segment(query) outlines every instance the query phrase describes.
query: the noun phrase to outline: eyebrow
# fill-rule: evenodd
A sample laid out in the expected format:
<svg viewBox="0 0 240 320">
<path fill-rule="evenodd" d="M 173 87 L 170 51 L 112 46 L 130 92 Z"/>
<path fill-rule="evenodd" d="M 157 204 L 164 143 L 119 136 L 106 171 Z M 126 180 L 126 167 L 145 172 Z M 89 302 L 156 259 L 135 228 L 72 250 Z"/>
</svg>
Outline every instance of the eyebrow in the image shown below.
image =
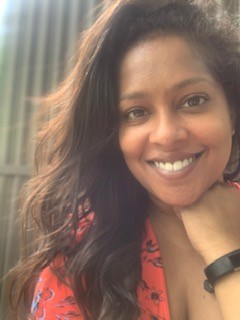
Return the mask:
<svg viewBox="0 0 240 320">
<path fill-rule="evenodd" d="M 200 82 L 206 82 L 212 85 L 213 85 L 213 82 L 203 77 L 199 77 L 195 78 L 192 78 L 184 80 L 178 83 L 173 85 L 170 89 L 171 90 L 178 90 L 188 86 L 196 84 Z M 146 93 L 142 92 L 133 92 L 131 93 L 127 93 L 123 95 L 120 97 L 120 101 L 128 100 L 132 100 L 137 99 L 146 98 Z"/>
</svg>

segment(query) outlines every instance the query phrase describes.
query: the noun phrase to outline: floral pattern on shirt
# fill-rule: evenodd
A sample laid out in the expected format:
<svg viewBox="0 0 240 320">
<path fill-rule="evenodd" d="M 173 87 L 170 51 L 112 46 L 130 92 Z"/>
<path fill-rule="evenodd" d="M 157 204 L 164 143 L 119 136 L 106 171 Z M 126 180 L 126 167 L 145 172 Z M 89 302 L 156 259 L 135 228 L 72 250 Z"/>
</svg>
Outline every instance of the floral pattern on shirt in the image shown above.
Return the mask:
<svg viewBox="0 0 240 320">
<path fill-rule="evenodd" d="M 141 310 L 141 315 L 139 320 L 170 320 L 163 265 L 156 238 L 149 219 L 146 219 L 146 236 L 142 245 L 142 254 L 141 258 L 142 264 L 142 278 L 137 289 L 139 305 Z M 83 320 L 83 317 L 75 300 L 72 291 L 68 285 L 60 281 L 52 270 L 52 265 L 42 270 L 37 282 L 32 303 L 31 314 L 28 320 Z M 83 220 L 80 225 L 77 235 L 79 241 L 81 236 L 90 224 L 93 218 Z M 54 267 L 63 265 L 63 257 L 57 256 L 53 262 Z"/>
</svg>

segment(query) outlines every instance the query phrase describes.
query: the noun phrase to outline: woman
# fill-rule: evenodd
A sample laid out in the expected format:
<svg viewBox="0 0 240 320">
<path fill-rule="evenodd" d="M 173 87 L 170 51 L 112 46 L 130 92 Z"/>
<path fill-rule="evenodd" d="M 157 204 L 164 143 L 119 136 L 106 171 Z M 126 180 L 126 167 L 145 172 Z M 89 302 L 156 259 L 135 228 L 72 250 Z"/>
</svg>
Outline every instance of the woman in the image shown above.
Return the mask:
<svg viewBox="0 0 240 320">
<path fill-rule="evenodd" d="M 137 0 L 107 1 L 102 14 L 90 30 L 85 33 L 76 67 L 57 93 L 46 101 L 49 106 L 57 105 L 59 109 L 57 117 L 51 121 L 41 135 L 37 153 L 38 169 L 30 184 L 32 190 L 23 207 L 24 224 L 31 216 L 40 235 L 34 254 L 25 258 L 17 270 L 21 285 L 19 300 L 23 295 L 30 319 L 109 319 L 234 320 L 240 318 L 240 272 L 234 269 L 239 268 L 240 225 L 238 184 L 227 182 L 237 177 L 239 170 L 239 145 L 240 65 L 239 40 L 237 32 L 224 13 L 219 22 L 216 17 L 217 8 L 212 1 Z M 229 254 L 233 264 L 224 269 L 223 265 Z M 208 279 L 203 288 L 205 268 Z"/>
</svg>

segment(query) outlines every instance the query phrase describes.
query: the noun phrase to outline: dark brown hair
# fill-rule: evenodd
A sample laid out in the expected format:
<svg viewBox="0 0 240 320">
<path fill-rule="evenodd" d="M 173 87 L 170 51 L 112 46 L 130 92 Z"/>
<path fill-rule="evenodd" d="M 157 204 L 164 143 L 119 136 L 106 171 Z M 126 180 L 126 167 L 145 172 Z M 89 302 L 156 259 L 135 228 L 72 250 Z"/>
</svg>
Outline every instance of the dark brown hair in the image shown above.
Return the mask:
<svg viewBox="0 0 240 320">
<path fill-rule="evenodd" d="M 19 286 L 17 302 L 14 308 L 18 310 L 19 303 L 22 297 L 29 312 L 35 280 L 41 269 L 47 266 L 59 254 L 64 256 L 76 300 L 87 320 L 118 320 L 136 319 L 139 314 L 136 291 L 141 275 L 140 253 L 148 202 L 147 194 L 130 173 L 125 163 L 118 144 L 119 115 L 118 110 L 118 70 L 123 56 L 131 46 L 154 33 L 175 34 L 185 37 L 200 49 L 200 55 L 226 94 L 235 124 L 232 154 L 225 176 L 228 180 L 237 176 L 240 167 L 238 153 L 239 147 L 240 67 L 239 38 L 233 23 L 213 1 L 169 0 L 116 0 L 104 2 L 102 13 L 94 25 L 84 33 L 79 51 L 79 58 L 73 71 L 56 93 L 48 97 L 45 102 L 48 108 L 56 107 L 55 116 L 40 133 L 36 153 L 36 172 L 27 185 L 28 195 L 25 199 L 21 213 L 25 234 L 29 228 L 40 236 L 35 243 L 34 253 L 25 253 L 20 264 L 16 267 L 13 286 Z M 94 212 L 94 221 L 80 242 L 75 241 L 76 232 L 79 221 L 90 213 Z"/>
</svg>

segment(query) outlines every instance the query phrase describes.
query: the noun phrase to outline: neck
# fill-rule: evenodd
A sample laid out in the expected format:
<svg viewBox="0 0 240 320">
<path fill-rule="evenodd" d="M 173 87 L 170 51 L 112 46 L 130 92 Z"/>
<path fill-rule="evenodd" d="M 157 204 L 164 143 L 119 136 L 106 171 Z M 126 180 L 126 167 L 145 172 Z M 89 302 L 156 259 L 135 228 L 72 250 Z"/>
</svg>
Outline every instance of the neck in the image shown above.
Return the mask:
<svg viewBox="0 0 240 320">
<path fill-rule="evenodd" d="M 160 206 L 152 201 L 149 211 L 149 215 L 152 226 L 158 240 L 159 244 L 165 245 L 167 244 L 174 247 L 177 249 L 190 250 L 194 250 L 188 238 L 182 221 L 175 212 L 173 207 L 166 204 L 162 204 Z"/>
</svg>

